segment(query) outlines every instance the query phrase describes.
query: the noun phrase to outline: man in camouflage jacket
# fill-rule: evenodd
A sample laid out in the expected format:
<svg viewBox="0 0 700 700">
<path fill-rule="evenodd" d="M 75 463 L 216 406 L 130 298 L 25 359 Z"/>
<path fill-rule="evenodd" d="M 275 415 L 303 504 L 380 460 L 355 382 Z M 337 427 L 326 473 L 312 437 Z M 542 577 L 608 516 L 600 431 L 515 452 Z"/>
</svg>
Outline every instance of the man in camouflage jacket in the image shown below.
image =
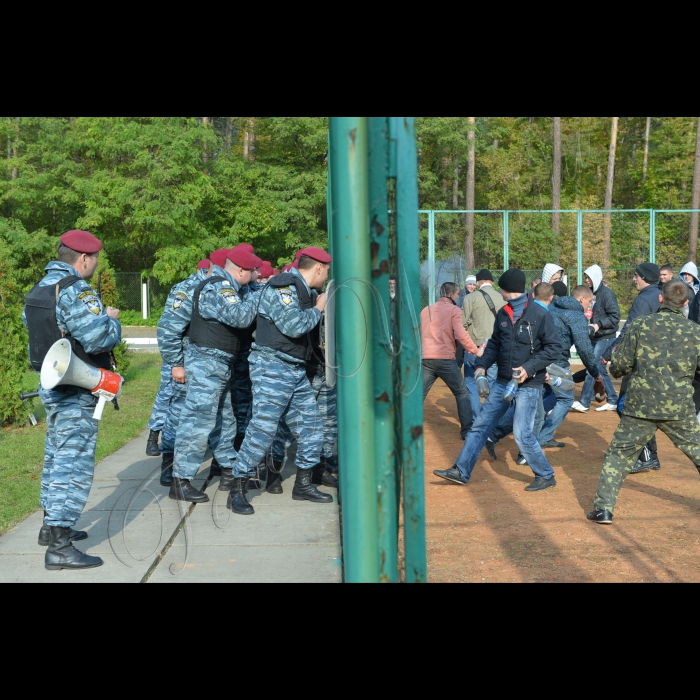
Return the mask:
<svg viewBox="0 0 700 700">
<path fill-rule="evenodd" d="M 661 306 L 657 313 L 645 315 L 632 322 L 614 354 L 609 369 L 616 379 L 629 374 L 629 386 L 620 421 L 610 447 L 606 452 L 594 502 L 595 510 L 588 514 L 588 519 L 603 524 L 610 524 L 619 492 L 641 448 L 661 429 L 681 451 L 685 453 L 700 472 L 700 426 L 697 421 L 693 400 L 693 379 L 700 366 L 700 328 L 684 317 L 683 309 L 688 303 L 687 285 L 678 280 L 665 283 L 660 298 Z"/>
</svg>

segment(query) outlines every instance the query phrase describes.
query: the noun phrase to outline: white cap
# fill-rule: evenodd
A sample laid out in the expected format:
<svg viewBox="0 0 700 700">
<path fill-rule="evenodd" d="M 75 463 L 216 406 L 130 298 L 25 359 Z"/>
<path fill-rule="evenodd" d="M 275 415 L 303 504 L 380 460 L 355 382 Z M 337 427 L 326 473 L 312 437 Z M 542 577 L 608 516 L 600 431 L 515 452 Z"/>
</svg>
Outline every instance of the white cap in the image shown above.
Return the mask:
<svg viewBox="0 0 700 700">
<path fill-rule="evenodd" d="M 466 279 L 465 284 L 475 284 L 477 283 L 476 276 L 474 275 L 468 275 Z"/>
</svg>

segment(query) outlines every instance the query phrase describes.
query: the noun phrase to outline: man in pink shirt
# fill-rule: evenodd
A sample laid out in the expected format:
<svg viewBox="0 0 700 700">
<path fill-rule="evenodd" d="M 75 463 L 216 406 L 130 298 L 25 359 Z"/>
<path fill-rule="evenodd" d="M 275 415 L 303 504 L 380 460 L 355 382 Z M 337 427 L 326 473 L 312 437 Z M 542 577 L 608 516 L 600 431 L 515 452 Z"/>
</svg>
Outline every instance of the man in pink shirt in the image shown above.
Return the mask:
<svg viewBox="0 0 700 700">
<path fill-rule="evenodd" d="M 437 377 L 441 378 L 455 395 L 461 428 L 461 435 L 464 440 L 472 425 L 473 419 L 468 392 L 456 360 L 457 341 L 461 344 L 467 352 L 481 357 L 484 348 L 478 348 L 463 327 L 461 311 L 456 303 L 460 290 L 458 284 L 447 282 L 441 286 L 441 298 L 434 304 L 421 311 L 423 388 L 424 400 Z"/>
</svg>

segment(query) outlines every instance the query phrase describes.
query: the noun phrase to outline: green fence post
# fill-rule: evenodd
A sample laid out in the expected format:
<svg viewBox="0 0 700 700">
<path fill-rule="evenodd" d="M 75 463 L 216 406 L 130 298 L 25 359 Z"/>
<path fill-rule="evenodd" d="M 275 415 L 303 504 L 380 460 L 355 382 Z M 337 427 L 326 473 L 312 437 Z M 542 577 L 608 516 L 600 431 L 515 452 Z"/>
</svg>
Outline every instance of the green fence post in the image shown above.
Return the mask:
<svg viewBox="0 0 700 700">
<path fill-rule="evenodd" d="M 405 582 L 426 582 L 427 576 L 425 527 L 425 504 L 423 458 L 423 414 L 420 321 L 420 290 L 418 282 L 420 277 L 416 140 L 415 133 L 415 117 L 392 117 L 396 126 L 397 148 L 397 178 L 396 182 L 397 204 L 397 249 L 399 268 L 398 293 L 400 297 L 400 312 L 397 317 L 402 347 L 397 358 L 397 374 L 399 378 L 397 393 L 400 416 L 401 459 L 403 476 L 405 553 Z"/>
<path fill-rule="evenodd" d="M 577 213 L 577 284 L 582 286 L 583 272 L 583 250 L 582 246 L 583 232 L 583 212 L 579 210 Z"/>
<path fill-rule="evenodd" d="M 655 264 L 656 254 L 656 211 L 652 209 L 650 212 L 650 262 Z"/>
<path fill-rule="evenodd" d="M 504 270 L 509 269 L 509 212 L 504 210 L 503 215 L 503 246 Z"/>
<path fill-rule="evenodd" d="M 372 331 L 374 431 L 374 461 L 377 480 L 379 562 L 379 582 L 396 582 L 398 578 L 398 536 L 397 483 L 395 467 L 394 430 L 394 407 L 391 346 L 391 302 L 389 290 L 389 242 L 388 195 L 387 188 L 389 148 L 386 116 L 368 118 L 370 228 L 371 250 L 371 271 L 374 288 L 374 299 L 372 305 Z"/>
<path fill-rule="evenodd" d="M 332 230 L 336 292 L 336 315 L 343 321 L 336 325 L 339 436 L 338 441 L 342 498 L 344 570 L 346 582 L 377 582 L 379 577 L 377 489 L 374 465 L 374 405 L 372 385 L 373 358 L 369 348 L 372 299 L 370 284 L 370 258 L 367 119 L 360 117 L 334 117 L 330 119 L 331 177 L 333 216 Z"/>
</svg>

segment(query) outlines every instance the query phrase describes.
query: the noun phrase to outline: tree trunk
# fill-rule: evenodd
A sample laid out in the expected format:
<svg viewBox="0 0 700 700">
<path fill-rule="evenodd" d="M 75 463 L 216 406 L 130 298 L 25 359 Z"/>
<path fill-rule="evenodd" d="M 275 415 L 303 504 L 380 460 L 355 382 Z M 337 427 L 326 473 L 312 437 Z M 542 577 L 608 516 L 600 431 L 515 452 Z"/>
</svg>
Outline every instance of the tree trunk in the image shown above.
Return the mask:
<svg viewBox="0 0 700 700">
<path fill-rule="evenodd" d="M 646 117 L 646 125 L 644 145 L 643 170 L 642 168 L 642 184 L 646 180 L 648 164 L 649 146 L 650 133 L 651 125 L 651 117 Z"/>
<path fill-rule="evenodd" d="M 254 161 L 254 155 L 253 153 L 255 145 L 255 118 L 248 118 L 244 135 L 244 157 L 250 161 Z"/>
<path fill-rule="evenodd" d="M 225 144 L 225 150 L 228 151 L 231 146 L 233 130 L 233 117 L 226 117 Z"/>
<path fill-rule="evenodd" d="M 21 117 L 16 117 L 16 131 L 13 149 L 13 157 L 16 161 L 19 155 L 20 133 L 20 127 Z M 16 162 L 13 168 L 12 167 L 11 179 L 15 181 L 18 177 L 18 165 Z"/>
<path fill-rule="evenodd" d="M 207 149 L 205 144 L 203 148 L 203 151 L 202 158 L 205 163 L 208 161 L 208 154 Z M 202 117 L 202 124 L 206 129 L 209 125 L 209 118 L 207 117 Z"/>
<path fill-rule="evenodd" d="M 619 117 L 613 117 L 611 127 L 611 138 L 609 152 L 605 199 L 604 209 L 608 210 L 612 209 L 613 190 L 615 170 L 615 163 L 617 140 Z M 604 241 L 603 258 L 601 267 L 605 268 L 609 267 L 610 260 L 611 232 L 612 219 L 611 214 L 607 213 L 604 219 Z"/>
<path fill-rule="evenodd" d="M 468 117 L 467 120 L 469 125 L 468 136 L 469 152 L 468 156 L 466 182 L 466 209 L 469 211 L 473 210 L 475 206 L 475 127 L 476 117 Z M 473 270 L 475 265 L 474 254 L 474 213 L 468 213 L 466 216 L 466 222 L 467 234 L 465 238 L 465 268 L 469 270 Z"/>
<path fill-rule="evenodd" d="M 553 162 L 552 195 L 552 210 L 558 210 L 561 208 L 561 177 L 562 155 L 562 142 L 561 117 L 554 117 L 553 130 L 553 147 L 554 151 Z M 559 255 L 560 221 L 560 214 L 555 212 L 552 217 L 552 225 L 556 237 L 557 263 Z"/>
<path fill-rule="evenodd" d="M 459 210 L 459 175 L 460 169 L 458 165 L 455 165 L 454 170 L 453 178 L 452 195 L 452 206 L 453 210 Z"/>
<path fill-rule="evenodd" d="M 696 146 L 693 181 L 691 205 L 692 209 L 700 209 L 700 116 L 697 121 L 696 134 Z M 693 262 L 697 262 L 698 236 L 699 213 L 692 213 L 690 225 L 689 259 Z"/>
</svg>

